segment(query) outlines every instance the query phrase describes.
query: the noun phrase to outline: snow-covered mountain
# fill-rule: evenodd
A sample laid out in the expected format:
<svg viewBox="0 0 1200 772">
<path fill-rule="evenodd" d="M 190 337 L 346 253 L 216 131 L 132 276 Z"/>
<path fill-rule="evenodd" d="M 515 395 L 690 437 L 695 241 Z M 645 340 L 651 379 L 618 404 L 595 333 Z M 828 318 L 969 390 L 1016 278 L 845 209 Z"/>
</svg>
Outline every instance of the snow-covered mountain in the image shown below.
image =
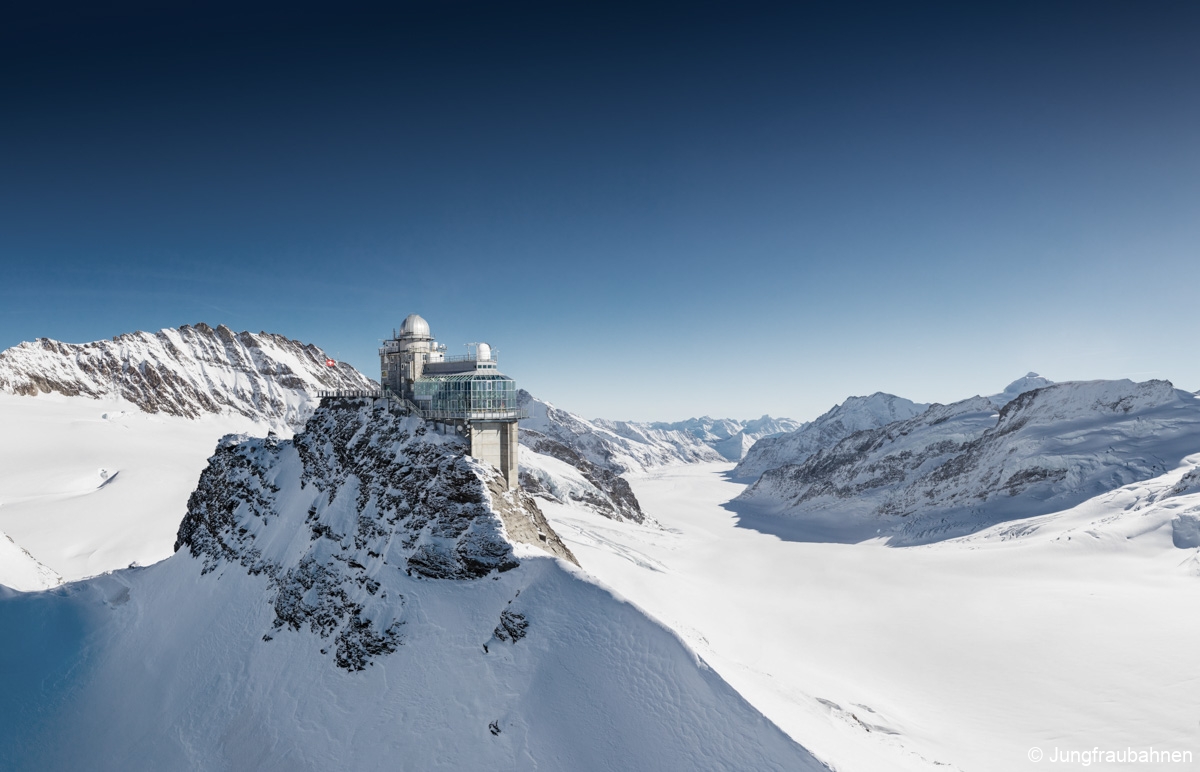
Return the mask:
<svg viewBox="0 0 1200 772">
<path fill-rule="evenodd" d="M 933 405 L 918 416 L 856 433 L 800 462 L 768 471 L 734 503 L 750 511 L 782 515 L 802 524 L 812 537 L 854 541 L 878 535 L 890 536 L 893 544 L 919 543 L 970 533 L 998 522 L 1065 509 L 1122 485 L 1162 475 L 1188 455 L 1200 451 L 1200 399 L 1165 382 L 1096 381 L 1063 383 L 1024 392 L 997 411 L 991 398 L 975 397 L 950 405 Z"/>
<path fill-rule="evenodd" d="M 168 557 L 191 489 L 221 436 L 233 432 L 289 436 L 315 409 L 319 389 L 370 389 L 373 383 L 342 362 L 328 368 L 322 349 L 272 334 L 234 333 L 224 326 L 195 325 L 152 333 L 137 332 L 106 341 L 77 345 L 43 339 L 0 351 L 0 529 L 25 553 L 67 582 L 137 563 L 145 565 Z M 26 588 L 21 579 L 0 567 L 0 583 Z"/>
<path fill-rule="evenodd" d="M 672 464 L 737 460 L 757 439 L 795 428 L 798 422 L 766 416 L 752 421 L 703 417 L 675 423 L 647 423 L 585 419 L 521 391 L 518 400 L 529 417 L 521 420 L 521 485 L 534 494 L 564 503 L 577 501 L 610 518 L 641 523 L 644 518 L 638 501 L 622 475 Z"/>
<path fill-rule="evenodd" d="M 236 413 L 261 421 L 299 429 L 316 405 L 316 392 L 323 389 L 372 389 L 375 384 L 344 362 L 329 368 L 326 355 L 319 347 L 269 333 L 234 332 L 222 324 L 214 329 L 204 323 L 160 330 L 156 333 L 138 332 L 121 335 L 109 340 L 74 345 L 46 339 L 22 343 L 0 353 L 0 393 L 32 396 L 43 393 L 100 398 L 120 398 L 146 412 L 195 418 L 205 414 Z"/>
<path fill-rule="evenodd" d="M 645 516 L 627 481 L 612 469 L 596 464 L 564 443 L 533 430 L 521 430 L 520 435 L 519 462 L 519 479 L 522 489 L 534 495 L 563 503 L 577 502 L 612 519 L 644 522 Z"/>
<path fill-rule="evenodd" d="M 768 470 L 789 464 L 801 463 L 817 450 L 831 446 L 854 432 L 878 427 L 917 415 L 928 407 L 894 395 L 879 392 L 865 397 L 850 397 L 821 416 L 788 433 L 759 440 L 748 451 L 734 470 L 734 476 L 741 478 L 757 478 Z"/>
<path fill-rule="evenodd" d="M 148 568 L 123 570 L 47 592 L 23 594 L 0 588 L 3 661 L 19 662 L 0 693 L 0 767 L 7 769 L 193 769 L 260 770 L 331 769 L 813 770 L 825 768 L 747 703 L 668 630 L 583 576 L 527 495 L 505 491 L 497 472 L 467 457 L 460 439 L 431 431 L 417 418 L 403 418 L 348 400 L 320 408 L 295 440 L 230 438 L 222 442 L 191 498 L 173 557 Z"/>
<path fill-rule="evenodd" d="M 878 392 L 866 397 L 851 397 L 816 419 L 778 436 L 769 436 L 749 448 L 734 471 L 736 477 L 748 480 L 758 479 L 764 472 L 789 464 L 799 464 L 818 450 L 830 447 L 857 431 L 882 427 L 892 422 L 914 417 L 929 407 L 928 404 L 917 403 L 892 395 Z M 1004 391 L 987 399 L 998 409 L 1024 392 L 1050 385 L 1054 382 L 1031 371 L 1025 376 L 1009 384 Z"/>
<path fill-rule="evenodd" d="M 653 425 L 600 419 L 588 420 L 536 398 L 522 390 L 519 394 L 519 405 L 529 415 L 520 423 L 521 433 L 534 432 L 562 443 L 596 465 L 621 473 L 642 471 L 666 464 L 724 460 L 717 451 L 701 439 L 685 431 L 657 428 Z"/>
<path fill-rule="evenodd" d="M 537 398 L 522 390 L 518 392 L 519 404 L 528 416 L 520 421 L 521 467 L 521 485 L 532 493 L 561 501 L 580 501 L 607 517 L 642 522 L 644 516 L 635 497 L 621 474 L 676 463 L 723 460 L 719 453 L 703 441 L 684 431 L 652 428 L 648 425 L 600 420 L 590 421 Z"/>
<path fill-rule="evenodd" d="M 709 445 L 728 461 L 739 461 L 758 440 L 796 430 L 801 426 L 800 422 L 787 418 L 775 418 L 764 414 L 761 418 L 747 421 L 732 419 L 714 419 L 707 416 L 672 423 L 656 422 L 643 425 L 652 430 L 670 432 L 684 432 Z"/>
<path fill-rule="evenodd" d="M 1034 372 L 1029 372 L 1027 375 L 1012 382 L 999 394 L 989 397 L 989 401 L 997 408 L 1002 408 L 1009 402 L 1026 392 L 1051 385 L 1055 382 Z"/>
</svg>

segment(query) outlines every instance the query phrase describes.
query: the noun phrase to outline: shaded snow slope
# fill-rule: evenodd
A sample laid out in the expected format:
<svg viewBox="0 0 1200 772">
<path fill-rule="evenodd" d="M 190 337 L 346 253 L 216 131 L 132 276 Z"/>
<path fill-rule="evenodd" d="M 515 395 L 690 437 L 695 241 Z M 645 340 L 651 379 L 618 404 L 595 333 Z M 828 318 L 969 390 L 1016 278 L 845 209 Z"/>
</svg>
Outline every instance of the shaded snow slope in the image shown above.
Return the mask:
<svg viewBox="0 0 1200 772">
<path fill-rule="evenodd" d="M 1166 382 L 1093 381 L 1058 384 L 1023 393 L 996 412 L 991 400 L 977 397 L 947 406 L 935 405 L 917 417 L 857 433 L 797 464 L 769 471 L 739 497 L 733 506 L 750 515 L 782 515 L 802 526 L 788 531 L 793 537 L 854 541 L 879 535 L 889 536 L 893 544 L 917 543 L 966 534 L 995 523 L 1060 510 L 1123 485 L 1156 477 L 1175 467 L 1187 455 L 1200 451 L 1200 400 Z M 769 520 L 756 519 L 755 527 L 768 527 Z"/>
<path fill-rule="evenodd" d="M 788 464 L 798 464 L 820 449 L 829 447 L 856 431 L 877 428 L 896 421 L 914 417 L 928 407 L 894 395 L 878 392 L 866 397 L 851 397 L 814 420 L 789 433 L 760 440 L 751 447 L 734 470 L 735 477 L 750 479 L 759 477 L 766 471 Z"/>
<path fill-rule="evenodd" d="M 1176 567 L 1185 575 L 1200 577 L 1200 453 L 1183 458 L 1178 467 L 1161 475 L 1122 486 L 1089 499 L 1069 509 L 1001 524 L 957 540 L 965 545 L 1010 544 L 1068 544 L 1072 549 L 1100 554 L 1112 554 L 1129 549 L 1134 540 L 1175 547 L 1179 560 Z"/>
<path fill-rule="evenodd" d="M 126 570 L 44 593 L 14 595 L 0 589 L 0 626 L 23 634 L 5 637 L 3 662 L 22 661 L 0 697 L 0 764 L 3 768 L 303 770 L 339 769 L 808 770 L 823 767 L 748 704 L 669 631 L 540 549 L 511 541 L 515 532 L 569 556 L 527 497 L 502 494 L 497 473 L 466 456 L 457 439 L 432 433 L 417 419 L 399 418 L 347 402 L 322 408 L 295 441 L 231 438 L 221 445 L 192 497 L 174 557 L 148 568 Z"/>
<path fill-rule="evenodd" d="M 0 531 L 0 585 L 22 591 L 42 590 L 57 586 L 63 581 L 61 576 L 35 559 L 27 550 L 17 544 L 6 534 Z"/>
<path fill-rule="evenodd" d="M 328 368 L 325 352 L 315 346 L 268 333 L 235 332 L 222 325 L 215 328 L 202 324 L 164 329 L 156 333 L 134 332 L 103 341 L 74 345 L 46 339 L 22 343 L 0 353 L 0 393 L 32 396 L 50 392 L 96 399 L 118 397 L 144 411 L 193 418 L 208 414 L 229 412 L 298 430 L 316 405 L 316 391 L 324 389 L 370 389 L 375 384 L 344 362 Z"/>
</svg>

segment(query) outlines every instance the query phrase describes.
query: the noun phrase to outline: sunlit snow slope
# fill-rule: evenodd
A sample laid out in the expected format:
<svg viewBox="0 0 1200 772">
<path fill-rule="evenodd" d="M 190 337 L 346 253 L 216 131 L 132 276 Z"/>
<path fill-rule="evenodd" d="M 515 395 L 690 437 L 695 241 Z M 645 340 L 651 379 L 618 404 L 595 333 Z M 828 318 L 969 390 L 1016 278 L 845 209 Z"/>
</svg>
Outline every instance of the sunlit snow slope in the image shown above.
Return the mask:
<svg viewBox="0 0 1200 772">
<path fill-rule="evenodd" d="M 347 402 L 321 410 L 295 440 L 231 438 L 220 445 L 190 501 L 175 556 L 148 568 L 125 570 L 43 593 L 19 594 L 0 589 L 0 628 L 4 629 L 4 688 L 0 695 L 0 769 L 491 770 L 816 770 L 822 766 L 739 696 L 670 632 L 542 548 L 568 555 L 527 496 L 504 491 L 497 473 L 467 457 L 456 439 L 431 432 L 421 422 Z"/>
</svg>

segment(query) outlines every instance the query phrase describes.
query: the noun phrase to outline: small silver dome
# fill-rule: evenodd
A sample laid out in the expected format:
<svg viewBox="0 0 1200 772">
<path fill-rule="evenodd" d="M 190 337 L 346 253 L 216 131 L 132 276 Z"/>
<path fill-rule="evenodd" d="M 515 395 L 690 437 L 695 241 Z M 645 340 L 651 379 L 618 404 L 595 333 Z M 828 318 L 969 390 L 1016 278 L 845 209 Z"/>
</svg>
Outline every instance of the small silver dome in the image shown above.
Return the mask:
<svg viewBox="0 0 1200 772">
<path fill-rule="evenodd" d="M 400 336 L 404 337 L 425 338 L 432 338 L 429 324 L 420 316 L 416 314 L 410 314 L 405 319 L 400 329 Z"/>
</svg>

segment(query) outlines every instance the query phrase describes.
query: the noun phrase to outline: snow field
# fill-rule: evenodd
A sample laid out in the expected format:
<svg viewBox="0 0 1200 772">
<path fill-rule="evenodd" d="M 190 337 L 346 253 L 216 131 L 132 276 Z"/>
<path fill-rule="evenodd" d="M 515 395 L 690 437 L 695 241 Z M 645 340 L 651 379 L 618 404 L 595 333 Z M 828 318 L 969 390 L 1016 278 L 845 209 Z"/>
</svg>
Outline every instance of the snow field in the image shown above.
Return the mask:
<svg viewBox="0 0 1200 772">
<path fill-rule="evenodd" d="M 192 489 L 221 436 L 235 432 L 266 433 L 267 427 L 244 416 L 213 415 L 195 419 L 145 413 L 123 401 L 44 394 L 34 398 L 0 393 L 0 427 L 4 427 L 0 450 L 0 529 L 35 560 L 68 582 L 130 565 L 154 563 L 169 556 Z M 0 564 L 0 583 L 19 589 L 41 589 L 58 581 L 19 581 L 5 572 L 6 561 Z"/>
<path fill-rule="evenodd" d="M 1200 573 L 1195 550 L 1174 547 L 1171 524 L 1180 511 L 1200 509 L 1200 497 L 1147 500 L 1177 485 L 1188 465 L 1152 481 L 1113 492 L 1062 513 L 995 527 L 970 537 L 921 547 L 890 548 L 878 541 L 850 544 L 795 542 L 737 527 L 735 515 L 721 507 L 743 488 L 728 479 L 729 464 L 670 468 L 629 478 L 645 509 L 663 529 L 606 520 L 580 509 L 543 503 L 548 518 L 587 569 L 682 634 L 739 692 L 798 741 L 839 770 L 1018 770 L 1039 768 L 1026 757 L 1029 748 L 1149 747 L 1200 750 L 1195 724 L 1200 711 L 1200 661 L 1193 655 L 1200 640 Z"/>
</svg>

